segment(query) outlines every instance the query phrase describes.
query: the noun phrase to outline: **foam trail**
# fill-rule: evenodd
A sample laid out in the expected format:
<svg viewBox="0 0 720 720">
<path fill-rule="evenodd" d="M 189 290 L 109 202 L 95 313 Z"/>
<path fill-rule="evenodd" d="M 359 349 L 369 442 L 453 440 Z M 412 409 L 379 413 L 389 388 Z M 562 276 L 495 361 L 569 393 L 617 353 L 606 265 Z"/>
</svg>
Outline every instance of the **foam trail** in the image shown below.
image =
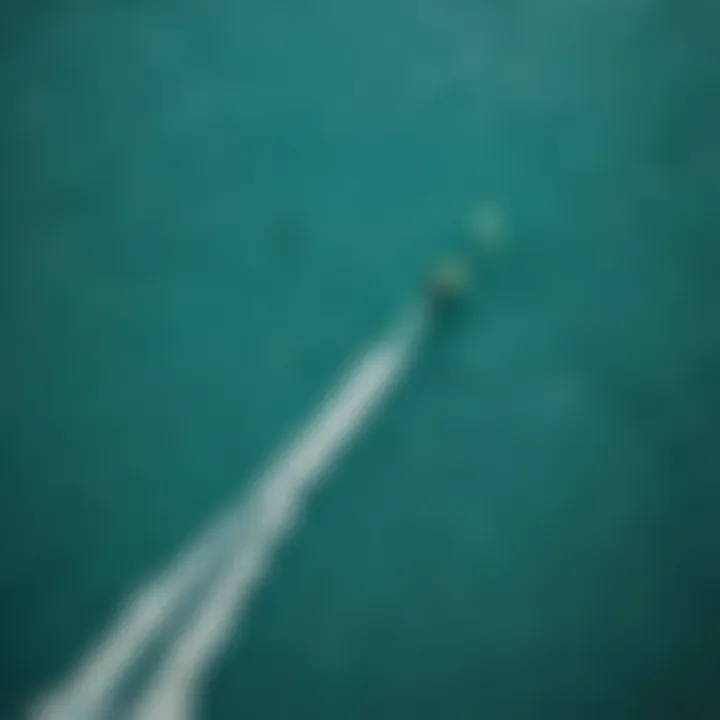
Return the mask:
<svg viewBox="0 0 720 720">
<path fill-rule="evenodd" d="M 392 338 L 369 353 L 335 396 L 327 404 L 320 416 L 273 470 L 262 478 L 250 500 L 254 521 L 242 545 L 237 550 L 224 576 L 220 578 L 188 628 L 172 647 L 148 691 L 136 708 L 132 720 L 190 720 L 196 716 L 195 702 L 203 675 L 237 625 L 242 621 L 252 595 L 271 563 L 279 544 L 290 531 L 308 493 L 321 479 L 325 470 L 364 424 L 402 374 L 419 335 L 421 316 L 416 316 Z"/>
<path fill-rule="evenodd" d="M 171 618 L 181 601 L 194 591 L 206 568 L 218 551 L 234 537 L 233 530 L 238 518 L 238 512 L 224 515 L 211 530 L 155 580 L 136 591 L 100 642 L 89 652 L 84 660 L 61 686 L 38 701 L 29 713 L 30 720 L 94 720 L 107 717 L 116 691 L 151 642 Z"/>
<path fill-rule="evenodd" d="M 109 632 L 65 683 L 37 704 L 30 716 L 34 720 L 101 720 L 108 716 L 118 688 L 153 638 L 168 624 L 181 602 L 196 589 L 209 562 L 222 551 L 232 547 L 243 538 L 224 576 L 220 578 L 197 613 L 197 621 L 178 639 L 151 688 L 136 708 L 135 717 L 161 720 L 188 717 L 188 703 L 204 670 L 232 629 L 234 617 L 242 613 L 254 589 L 270 563 L 276 546 L 292 527 L 306 495 L 387 394 L 401 374 L 423 334 L 427 319 L 423 306 L 418 308 L 386 339 L 369 350 L 342 385 L 321 408 L 315 419 L 291 446 L 255 483 L 250 497 L 233 505 L 155 581 L 142 588 L 114 622 Z"/>
</svg>

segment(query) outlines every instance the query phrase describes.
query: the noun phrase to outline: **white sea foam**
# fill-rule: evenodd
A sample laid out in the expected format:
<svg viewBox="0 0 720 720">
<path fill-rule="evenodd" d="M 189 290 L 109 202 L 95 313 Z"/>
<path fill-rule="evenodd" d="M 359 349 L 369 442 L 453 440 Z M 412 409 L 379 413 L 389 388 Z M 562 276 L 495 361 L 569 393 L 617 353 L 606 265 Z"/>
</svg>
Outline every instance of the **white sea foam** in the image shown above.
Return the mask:
<svg viewBox="0 0 720 720">
<path fill-rule="evenodd" d="M 232 506 L 159 577 L 136 593 L 99 643 L 59 687 L 36 704 L 30 715 L 31 720 L 102 720 L 110 715 L 118 689 L 154 638 L 175 617 L 178 607 L 201 588 L 202 596 L 189 620 L 181 627 L 129 715 L 134 720 L 193 720 L 197 715 L 196 703 L 202 678 L 226 642 L 242 623 L 255 590 L 270 566 L 280 544 L 291 531 L 311 489 L 318 484 L 339 454 L 366 424 L 404 372 L 424 332 L 427 321 L 423 307 L 415 308 L 388 336 L 369 349 L 284 452 L 259 477 L 248 494 Z M 209 562 L 225 553 L 229 557 L 211 587 L 198 588 Z"/>
</svg>

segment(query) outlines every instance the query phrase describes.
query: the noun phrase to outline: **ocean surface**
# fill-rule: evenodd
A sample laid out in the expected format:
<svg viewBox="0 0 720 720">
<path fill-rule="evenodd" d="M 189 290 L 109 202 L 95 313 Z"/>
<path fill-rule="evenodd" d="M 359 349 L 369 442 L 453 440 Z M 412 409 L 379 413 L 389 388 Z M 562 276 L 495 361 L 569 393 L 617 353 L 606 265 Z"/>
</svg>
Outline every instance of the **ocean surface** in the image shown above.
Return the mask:
<svg viewBox="0 0 720 720">
<path fill-rule="evenodd" d="M 263 720 L 433 718 L 493 720 L 708 720 L 720 717 L 720 247 L 718 232 L 720 139 L 720 4 L 712 0 L 310 0 L 39 2 L 7 1 L 0 14 L 0 718 L 14 719 L 70 671 L 138 584 L 153 576 L 248 483 L 260 466 L 308 418 L 348 364 L 396 320 L 436 261 L 467 246 L 467 217 L 480 202 L 502 207 L 509 224 L 507 246 L 490 258 L 464 308 L 429 337 L 403 382 L 305 507 L 300 524 L 279 551 L 203 689 L 201 718 Z"/>
</svg>

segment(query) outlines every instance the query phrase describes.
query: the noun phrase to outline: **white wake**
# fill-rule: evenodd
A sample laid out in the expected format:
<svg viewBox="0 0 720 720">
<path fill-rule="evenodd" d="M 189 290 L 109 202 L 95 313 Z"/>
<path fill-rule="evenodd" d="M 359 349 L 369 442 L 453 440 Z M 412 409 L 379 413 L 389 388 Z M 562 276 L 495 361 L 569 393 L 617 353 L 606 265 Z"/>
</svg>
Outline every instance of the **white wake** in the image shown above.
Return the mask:
<svg viewBox="0 0 720 720">
<path fill-rule="evenodd" d="M 204 673 L 244 618 L 254 591 L 271 565 L 280 543 L 285 539 L 301 511 L 310 490 L 320 482 L 325 472 L 363 427 L 401 377 L 423 336 L 428 321 L 423 306 L 414 309 L 388 336 L 369 349 L 286 450 L 259 477 L 248 494 L 232 506 L 159 577 L 136 593 L 99 643 L 67 680 L 34 707 L 30 720 L 103 720 L 111 715 L 117 692 L 149 645 L 176 615 L 177 608 L 201 588 L 203 600 L 172 641 L 155 674 L 149 678 L 146 689 L 127 716 L 133 720 L 191 720 L 197 716 L 196 702 Z M 209 563 L 226 553 L 230 555 L 216 581 L 208 589 L 199 587 Z"/>
</svg>

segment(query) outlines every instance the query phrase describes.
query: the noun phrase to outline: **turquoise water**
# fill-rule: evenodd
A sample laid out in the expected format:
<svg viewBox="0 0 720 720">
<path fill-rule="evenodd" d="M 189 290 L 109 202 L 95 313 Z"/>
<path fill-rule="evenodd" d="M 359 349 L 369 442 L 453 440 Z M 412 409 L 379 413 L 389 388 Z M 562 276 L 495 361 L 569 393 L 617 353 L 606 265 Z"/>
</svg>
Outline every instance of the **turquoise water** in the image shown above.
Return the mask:
<svg viewBox="0 0 720 720">
<path fill-rule="evenodd" d="M 0 717 L 12 717 L 71 667 L 134 586 L 156 570 L 233 495 L 334 384 L 341 369 L 398 316 L 432 262 L 464 244 L 463 219 L 474 203 L 490 198 L 504 207 L 512 223 L 511 245 L 495 261 L 460 317 L 432 338 L 399 392 L 309 505 L 300 529 L 279 555 L 242 628 L 216 667 L 203 702 L 207 718 L 631 718 L 710 718 L 718 715 L 720 509 L 718 423 L 720 336 L 716 208 L 720 77 L 716 43 L 720 11 L 712 2 L 652 3 L 635 0 L 543 0 L 536 3 L 446 0 L 164 3 L 141 3 L 6 5 L 0 25 L 0 141 L 2 164 L 0 402 L 2 481 L 0 503 Z"/>
</svg>

